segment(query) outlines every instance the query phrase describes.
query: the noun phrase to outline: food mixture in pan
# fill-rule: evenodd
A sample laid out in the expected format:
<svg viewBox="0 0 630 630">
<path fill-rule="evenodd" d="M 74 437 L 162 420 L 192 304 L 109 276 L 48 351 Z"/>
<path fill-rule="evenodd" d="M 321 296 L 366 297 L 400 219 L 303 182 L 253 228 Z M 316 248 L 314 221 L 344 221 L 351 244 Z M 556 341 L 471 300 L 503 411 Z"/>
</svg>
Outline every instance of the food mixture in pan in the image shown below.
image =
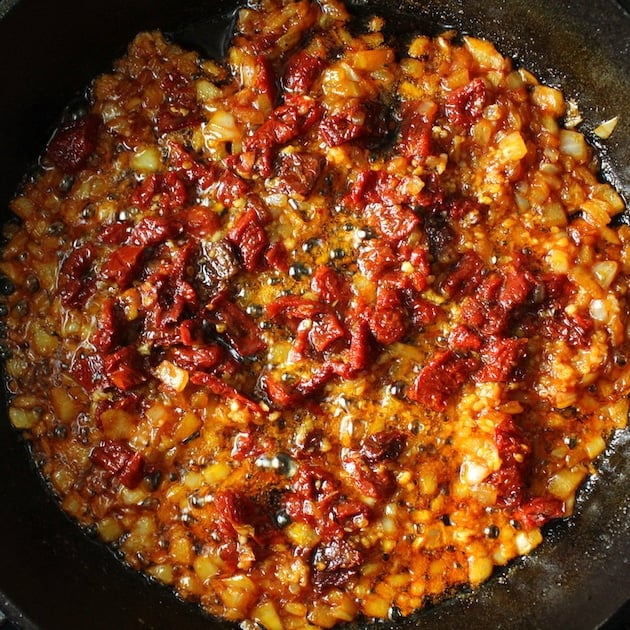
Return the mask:
<svg viewBox="0 0 630 630">
<path fill-rule="evenodd" d="M 114 546 L 126 561 L 219 617 L 270 630 L 330 626 L 360 618 L 399 619 L 461 585 L 479 585 L 499 566 L 536 548 L 545 522 L 572 514 L 576 492 L 614 429 L 625 427 L 630 386 L 627 289 L 630 270 L 630 228 L 610 220 L 624 209 L 620 196 L 597 176 L 598 165 L 582 134 L 561 121 L 575 122 L 576 109 L 525 69 L 516 69 L 489 42 L 448 32 L 391 43 L 383 34 L 384 20 L 373 16 L 358 29 L 338 0 L 265 0 L 240 11 L 231 48 L 222 64 L 183 50 L 157 33 L 139 34 L 112 72 L 94 80 L 86 108 L 63 122 L 49 143 L 38 174 L 14 201 L 0 270 L 12 423 L 30 438 L 35 458 L 67 512 Z"/>
</svg>

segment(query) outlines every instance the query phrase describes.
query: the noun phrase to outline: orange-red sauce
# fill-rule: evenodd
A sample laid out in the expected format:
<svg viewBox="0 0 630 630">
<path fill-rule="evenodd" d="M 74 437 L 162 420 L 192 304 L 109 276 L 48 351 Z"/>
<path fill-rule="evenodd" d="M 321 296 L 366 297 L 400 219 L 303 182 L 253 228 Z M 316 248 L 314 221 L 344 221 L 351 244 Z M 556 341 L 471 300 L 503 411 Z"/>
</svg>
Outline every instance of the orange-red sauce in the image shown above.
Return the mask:
<svg viewBox="0 0 630 630">
<path fill-rule="evenodd" d="M 489 42 L 448 33 L 434 39 L 421 35 L 396 51 L 384 38 L 379 17 L 360 35 L 348 28 L 348 14 L 337 1 L 266 2 L 242 11 L 226 62 L 207 61 L 151 32 L 139 35 L 111 73 L 94 80 L 88 113 L 62 125 L 48 146 L 41 173 L 11 204 L 21 224 L 9 226 L 0 269 L 5 276 L 12 423 L 25 431 L 65 510 L 123 552 L 125 560 L 221 617 L 270 629 L 329 626 L 358 617 L 397 619 L 464 584 L 479 585 L 499 566 L 539 545 L 544 522 L 571 515 L 576 492 L 612 430 L 626 425 L 629 229 L 609 224 L 624 204 L 612 188 L 598 179 L 592 151 L 578 130 L 562 128 L 565 98 L 501 56 Z"/>
</svg>

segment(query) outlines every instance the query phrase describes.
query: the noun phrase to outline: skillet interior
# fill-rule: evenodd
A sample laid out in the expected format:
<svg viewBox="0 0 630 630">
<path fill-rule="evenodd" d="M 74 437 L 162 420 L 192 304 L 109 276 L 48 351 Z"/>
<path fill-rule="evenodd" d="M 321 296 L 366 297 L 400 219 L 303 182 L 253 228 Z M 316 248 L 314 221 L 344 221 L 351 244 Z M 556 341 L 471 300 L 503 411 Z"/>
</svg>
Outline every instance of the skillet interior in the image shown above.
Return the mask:
<svg viewBox="0 0 630 630">
<path fill-rule="evenodd" d="M 175 33 L 179 41 L 217 55 L 225 42 L 220 37 L 236 3 L 232 0 L 193 0 L 181 5 L 177 0 L 112 0 L 87 6 L 77 0 L 0 2 L 0 85 L 4 86 L 0 106 L 0 208 L 5 208 L 22 175 L 48 137 L 64 106 L 98 73 L 106 70 L 137 31 L 154 27 Z M 20 620 L 24 627 L 63 628 L 91 627 L 198 628 L 220 627 L 161 588 L 124 569 L 108 550 L 86 537 L 60 513 L 30 465 L 23 445 L 3 417 L 0 423 L 0 506 L 0 592 L 17 606 L 29 618 Z M 618 433 L 600 464 L 601 475 L 584 490 L 575 520 L 550 526 L 547 541 L 532 556 L 504 570 L 476 592 L 464 594 L 421 613 L 401 624 L 379 624 L 379 628 L 409 627 L 472 628 L 595 628 L 630 597 L 627 577 L 630 561 L 630 433 Z M 413 23 L 435 31 L 447 26 L 492 39 L 500 50 L 579 101 L 587 132 L 606 119 L 620 114 L 620 125 L 604 147 L 604 174 L 630 200 L 630 144 L 624 142 L 630 135 L 630 67 L 630 19 L 613 0 L 569 0 L 553 3 L 528 0 L 434 0 L 429 3 L 402 0 L 394 6 L 404 16 L 392 21 L 391 31 L 403 38 Z M 355 0 L 361 11 L 373 9 L 380 14 L 393 13 L 389 0 Z"/>
</svg>

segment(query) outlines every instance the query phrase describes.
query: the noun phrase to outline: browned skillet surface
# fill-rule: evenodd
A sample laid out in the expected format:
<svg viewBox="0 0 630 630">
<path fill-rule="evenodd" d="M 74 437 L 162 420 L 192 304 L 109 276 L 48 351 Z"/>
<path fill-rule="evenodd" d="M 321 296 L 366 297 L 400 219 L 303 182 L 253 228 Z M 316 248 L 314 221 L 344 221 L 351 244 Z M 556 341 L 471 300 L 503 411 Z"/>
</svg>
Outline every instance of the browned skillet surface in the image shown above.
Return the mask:
<svg viewBox="0 0 630 630">
<path fill-rule="evenodd" d="M 225 43 L 221 37 L 237 2 L 229 0 L 48 0 L 0 0 L 0 208 L 4 209 L 20 178 L 45 142 L 63 108 L 97 73 L 105 71 L 137 31 L 157 27 L 175 34 L 179 42 L 219 56 Z M 60 512 L 29 463 L 25 447 L 9 426 L 4 411 L 0 417 L 0 608 L 14 620 L 10 627 L 53 629 L 170 628 L 188 629 L 223 627 L 177 599 L 166 590 L 125 569 L 107 549 L 82 534 Z M 601 474 L 583 491 L 574 519 L 550 525 L 546 542 L 530 557 L 512 564 L 475 592 L 466 592 L 403 621 L 378 624 L 378 628 L 512 629 L 555 628 L 589 629 L 598 627 L 630 598 L 630 430 L 617 434 L 600 462 Z M 630 16 L 613 0 L 425 0 L 354 0 L 361 10 L 393 15 L 389 32 L 401 42 L 419 26 L 432 34 L 447 26 L 492 39 L 502 51 L 578 100 L 585 117 L 584 130 L 588 133 L 601 121 L 618 114 L 622 120 L 611 139 L 605 142 L 603 171 L 630 201 Z"/>
</svg>

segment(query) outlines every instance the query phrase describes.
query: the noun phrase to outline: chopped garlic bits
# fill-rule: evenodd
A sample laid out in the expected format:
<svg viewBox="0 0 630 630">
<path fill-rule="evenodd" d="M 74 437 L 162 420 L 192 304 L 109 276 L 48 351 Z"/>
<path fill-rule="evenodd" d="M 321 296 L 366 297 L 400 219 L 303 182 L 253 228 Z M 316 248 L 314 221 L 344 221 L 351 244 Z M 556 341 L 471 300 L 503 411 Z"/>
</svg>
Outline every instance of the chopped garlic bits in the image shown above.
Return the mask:
<svg viewBox="0 0 630 630">
<path fill-rule="evenodd" d="M 27 436 L 64 509 L 118 549 L 126 561 L 217 616 L 251 629 L 327 628 L 361 618 L 398 619 L 464 585 L 478 586 L 500 566 L 540 545 L 544 523 L 571 515 L 577 491 L 614 430 L 626 426 L 630 383 L 629 303 L 630 228 L 611 219 L 625 208 L 619 194 L 598 178 L 592 149 L 580 131 L 577 105 L 504 57 L 491 42 L 448 32 L 434 38 L 421 34 L 395 50 L 376 16 L 362 33 L 339 0 L 260 0 L 241 8 L 227 59 L 218 64 L 170 43 L 159 33 L 140 33 L 111 72 L 94 80 L 88 112 L 59 128 L 41 160 L 44 167 L 11 204 L 21 223 L 8 225 L 0 266 L 0 310 L 6 315 L 7 339 L 2 344 L 12 398 L 9 420 Z M 613 133 L 615 118 L 594 130 L 602 139 Z"/>
</svg>

